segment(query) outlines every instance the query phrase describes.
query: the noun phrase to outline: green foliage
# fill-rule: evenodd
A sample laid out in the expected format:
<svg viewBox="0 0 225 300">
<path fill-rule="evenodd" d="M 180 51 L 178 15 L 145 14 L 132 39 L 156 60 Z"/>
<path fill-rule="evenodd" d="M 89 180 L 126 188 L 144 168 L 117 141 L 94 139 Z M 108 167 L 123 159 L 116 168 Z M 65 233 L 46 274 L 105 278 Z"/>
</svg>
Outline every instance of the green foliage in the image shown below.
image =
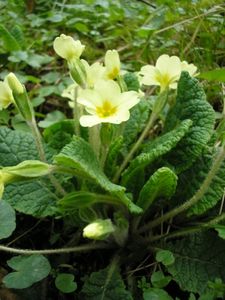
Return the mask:
<svg viewBox="0 0 225 300">
<path fill-rule="evenodd" d="M 213 160 L 214 156 L 208 150 L 193 164 L 191 168 L 184 172 L 179 176 L 179 184 L 177 188 L 177 194 L 175 198 L 176 199 L 184 201 L 187 200 L 195 194 L 200 187 L 202 183 L 206 177 L 211 167 Z M 220 200 L 224 193 L 225 183 L 221 178 L 224 178 L 225 174 L 225 165 L 223 162 L 217 173 L 214 177 L 211 183 L 206 192 L 200 200 L 188 210 L 188 216 L 195 215 L 199 215 L 204 213 L 208 210 L 216 205 Z"/>
<path fill-rule="evenodd" d="M 20 45 L 14 36 L 9 32 L 5 26 L 1 25 L 0 26 L 0 33 L 2 40 L 3 40 L 5 49 L 10 52 L 11 51 L 16 51 L 21 49 Z"/>
<path fill-rule="evenodd" d="M 53 193 L 51 184 L 49 184 L 48 180 L 44 180 L 37 178 L 39 179 L 26 182 L 21 182 L 14 184 L 10 184 L 6 186 L 3 198 L 6 202 L 10 203 L 11 206 L 18 211 L 38 217 L 43 217 L 54 214 L 54 209 L 57 198 L 55 194 Z M 24 161 L 38 159 L 37 149 L 31 134 L 12 130 L 2 127 L 0 130 L 0 162 L 2 166 L 14 166 Z M 50 159 L 51 153 L 48 149 L 47 155 Z"/>
<path fill-rule="evenodd" d="M 77 173 L 96 182 L 100 186 L 105 190 L 121 199 L 121 203 L 123 203 L 129 208 L 131 212 L 135 213 L 139 213 L 142 211 L 139 207 L 132 203 L 132 201 L 124 195 L 125 188 L 121 186 L 111 183 L 102 171 L 99 164 L 97 159 L 90 145 L 85 141 L 81 138 L 75 136 L 70 144 L 66 145 L 59 154 L 55 156 L 55 161 L 58 165 L 63 167 L 70 168 L 77 176 Z"/>
<path fill-rule="evenodd" d="M 111 178 L 116 171 L 117 169 L 117 159 L 124 144 L 124 138 L 121 136 L 120 136 L 117 138 L 111 143 L 108 151 L 106 160 L 105 165 L 105 173 Z"/>
<path fill-rule="evenodd" d="M 14 209 L 11 206 L 11 205 L 6 202 L 2 200 L 0 202 L 0 225 L 1 223 L 0 230 L 0 239 L 3 239 L 9 237 L 15 229 L 16 227 L 16 217 Z"/>
<path fill-rule="evenodd" d="M 36 254 L 37 255 L 25 256 L 17 256 L 7 261 L 8 266 L 15 270 L 14 272 L 10 273 L 3 278 L 3 282 L 6 287 L 10 288 L 21 289 L 29 287 L 35 283 L 45 278 L 50 273 L 51 267 L 48 261 L 44 256 Z"/>
<path fill-rule="evenodd" d="M 178 125 L 183 120 L 190 119 L 194 122 L 188 133 L 177 146 L 172 153 L 168 155 L 167 159 L 176 169 L 178 173 L 185 170 L 191 166 L 201 154 L 204 148 L 209 141 L 213 132 L 215 117 L 215 113 L 210 104 L 206 101 L 206 97 L 203 89 L 195 78 L 191 78 L 187 72 L 182 72 L 182 74 L 178 84 L 178 88 L 176 104 L 168 115 L 166 122 L 166 130 L 169 131 Z"/>
<path fill-rule="evenodd" d="M 205 79 L 209 81 L 214 81 L 225 82 L 225 68 L 217 69 L 199 74 L 198 77 L 199 78 Z"/>
<path fill-rule="evenodd" d="M 177 177 L 175 173 L 173 171 L 166 167 L 162 167 L 155 172 L 144 185 L 140 193 L 139 198 L 137 202 L 137 205 L 141 207 L 146 212 L 151 205 L 156 199 L 160 197 L 167 198 L 167 199 L 171 198 L 174 193 L 176 189 L 177 181 Z"/>
<path fill-rule="evenodd" d="M 134 142 L 137 136 L 144 128 L 149 117 L 151 104 L 149 100 L 141 100 L 136 106 L 132 108 L 130 117 L 128 121 L 126 122 L 123 134 L 124 136 L 124 142 L 127 146 Z"/>
<path fill-rule="evenodd" d="M 144 148 L 142 153 L 132 160 L 128 168 L 124 172 L 122 178 L 122 183 L 125 185 L 134 177 L 138 174 L 139 171 L 152 163 L 157 159 L 164 155 L 173 149 L 185 135 L 188 131 L 191 125 L 192 125 L 192 121 L 188 120 L 185 120 L 179 124 L 176 128 L 169 132 L 163 135 L 148 143 Z"/>
<path fill-rule="evenodd" d="M 131 300 L 133 299 L 129 291 L 126 290 L 124 283 L 118 271 L 119 270 L 114 271 L 111 277 L 107 281 L 109 269 L 108 267 L 97 272 L 93 272 L 87 280 L 86 280 L 82 289 L 82 293 L 83 297 L 87 300 L 114 300 L 115 298 L 119 300 Z"/>
<path fill-rule="evenodd" d="M 61 112 L 57 110 L 47 114 L 45 119 L 39 122 L 39 126 L 42 128 L 46 128 L 64 119 L 65 119 L 65 115 Z"/>
<path fill-rule="evenodd" d="M 165 266 L 169 266 L 173 264 L 175 260 L 174 254 L 170 251 L 166 250 L 159 250 L 158 252 L 157 250 L 156 257 L 156 261 L 161 263 Z"/>
<path fill-rule="evenodd" d="M 165 291 L 161 289 L 157 288 L 148 288 L 150 289 L 146 289 L 143 294 L 143 299 L 146 300 L 173 300 L 173 298 L 169 296 L 169 294 Z"/>
<path fill-rule="evenodd" d="M 138 79 L 136 75 L 137 74 L 134 74 L 129 72 L 127 73 L 123 76 L 123 78 L 127 86 L 128 91 L 131 90 L 137 91 L 138 92 L 140 88 L 140 84 Z"/>
<path fill-rule="evenodd" d="M 212 281 L 216 278 L 221 278 L 224 282 L 225 278 L 224 265 L 225 261 L 224 254 L 224 240 L 217 237 L 215 233 L 209 232 L 204 232 L 199 234 L 195 234 L 181 240 L 176 241 L 167 245 L 167 248 L 172 251 L 175 258 L 175 261 L 173 265 L 167 267 L 174 280 L 178 283 L 181 289 L 184 290 L 201 294 L 206 291 L 208 281 Z"/>
<path fill-rule="evenodd" d="M 167 286 L 171 280 L 173 278 L 170 276 L 165 276 L 162 271 L 156 271 L 158 272 L 154 272 L 151 277 L 151 282 L 153 286 L 153 287 L 158 288 L 163 288 Z"/>
<path fill-rule="evenodd" d="M 70 293 L 74 292 L 77 288 L 77 285 L 75 281 L 74 283 L 74 275 L 66 273 L 62 273 L 58 274 L 55 280 L 55 285 L 61 292 L 66 293 Z"/>
</svg>

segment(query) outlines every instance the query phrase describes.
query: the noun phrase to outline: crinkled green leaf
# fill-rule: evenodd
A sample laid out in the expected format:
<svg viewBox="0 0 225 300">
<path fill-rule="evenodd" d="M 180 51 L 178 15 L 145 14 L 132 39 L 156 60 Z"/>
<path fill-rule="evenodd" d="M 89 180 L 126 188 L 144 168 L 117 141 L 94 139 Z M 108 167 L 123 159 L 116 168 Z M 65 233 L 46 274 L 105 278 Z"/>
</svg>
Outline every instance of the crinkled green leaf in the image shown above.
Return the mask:
<svg viewBox="0 0 225 300">
<path fill-rule="evenodd" d="M 10 204 L 5 201 L 1 200 L 0 201 L 0 239 L 3 239 L 9 237 L 15 229 L 16 227 L 16 218 L 15 211 L 11 206 Z"/>
<path fill-rule="evenodd" d="M 136 213 L 140 213 L 142 210 L 131 201 L 125 194 L 125 188 L 121 186 L 112 183 L 106 176 L 101 169 L 98 161 L 90 145 L 86 141 L 79 137 L 74 136 L 72 142 L 65 146 L 59 154 L 55 156 L 55 161 L 58 165 L 69 168 L 72 170 L 74 169 L 75 175 L 77 171 L 79 172 L 88 178 L 91 179 L 102 188 L 105 190 L 121 199 L 121 203 L 123 203 L 129 208 L 131 212 Z"/>
<path fill-rule="evenodd" d="M 123 77 L 124 80 L 127 86 L 128 90 L 128 91 L 133 90 L 138 92 L 140 88 L 140 84 L 137 76 L 135 73 L 127 72 Z"/>
<path fill-rule="evenodd" d="M 16 256 L 7 261 L 8 266 L 15 270 L 15 272 L 10 273 L 3 278 L 3 283 L 9 288 L 21 289 L 26 288 L 39 281 L 47 277 L 51 270 L 51 267 L 49 263 L 47 258 L 42 255 L 35 254 L 28 256 Z"/>
<path fill-rule="evenodd" d="M 131 300 L 133 299 L 130 292 L 126 290 L 125 285 L 118 271 L 114 271 L 109 278 L 109 268 L 105 268 L 97 272 L 93 272 L 90 276 L 85 282 L 81 292 L 84 297 L 85 300 Z"/>
<path fill-rule="evenodd" d="M 155 273 L 154 271 L 151 277 L 151 282 L 153 287 L 158 288 L 162 288 L 168 285 L 172 278 L 171 276 L 165 276 L 162 271 L 156 271 Z"/>
<path fill-rule="evenodd" d="M 113 176 L 114 173 L 115 175 L 116 169 L 117 158 L 123 146 L 123 140 L 124 140 L 122 136 L 120 136 L 114 140 L 110 146 L 108 152 L 105 164 L 105 171 L 108 176 Z"/>
<path fill-rule="evenodd" d="M 225 261 L 225 241 L 219 238 L 215 232 L 206 231 L 199 234 L 195 234 L 168 244 L 166 248 L 173 252 L 175 259 L 175 261 L 173 265 L 167 267 L 168 271 L 172 275 L 174 280 L 178 283 L 181 289 L 187 291 L 201 294 L 205 292 L 209 281 L 215 281 L 216 278 L 221 278 L 224 282 L 225 278 L 225 267 L 224 269 Z"/>
<path fill-rule="evenodd" d="M 2 198 L 9 203 L 15 209 L 26 214 L 30 214 L 37 217 L 43 217 L 54 214 L 54 209 L 57 198 L 51 190 L 52 188 L 47 179 L 46 178 L 29 181 L 30 182 L 21 182 L 7 185 Z M 0 129 L 0 165 L 5 166 L 14 166 L 25 160 L 37 160 L 39 159 L 35 143 L 31 134 L 29 133 L 14 131 L 2 126 Z M 51 156 L 51 151 L 45 152 L 50 159 Z"/>
<path fill-rule="evenodd" d="M 174 199 L 174 202 L 178 202 L 180 199 L 183 202 L 189 199 L 197 192 L 207 175 L 210 170 L 213 160 L 213 155 L 209 152 L 204 154 L 193 164 L 191 168 L 179 175 L 179 183 L 177 188 L 177 192 Z M 224 193 L 225 183 L 225 162 L 223 162 L 217 173 L 214 177 L 209 187 L 206 192 L 200 200 L 193 206 L 188 210 L 188 215 L 199 215 L 204 213 L 208 210 L 216 205 L 221 199 Z"/>
<path fill-rule="evenodd" d="M 14 209 L 25 214 L 31 215 L 35 217 L 42 217 L 51 216 L 55 214 L 56 203 L 57 201 L 57 197 L 50 189 L 51 185 L 46 185 L 46 179 L 42 179 L 33 181 L 25 182 L 20 182 L 12 184 L 7 185 L 3 195 L 3 199 L 9 203 Z"/>
<path fill-rule="evenodd" d="M 188 133 L 171 153 L 168 154 L 167 160 L 176 168 L 177 172 L 181 172 L 191 166 L 196 159 L 201 155 L 203 149 L 209 141 L 213 131 L 215 120 L 215 113 L 210 104 L 206 101 L 206 97 L 203 88 L 196 79 L 189 76 L 188 72 L 182 72 L 182 74 L 178 84 L 178 88 L 176 104 L 168 115 L 165 127 L 166 125 L 167 132 L 177 126 L 182 120 L 190 119 L 194 122 Z"/>
<path fill-rule="evenodd" d="M 64 146 L 70 142 L 74 133 L 74 121 L 72 120 L 64 120 L 59 122 L 58 122 L 48 127 L 43 131 L 43 135 L 45 140 L 48 144 L 51 147 L 57 150 L 61 150 Z"/>
<path fill-rule="evenodd" d="M 149 165 L 157 159 L 167 153 L 176 146 L 179 141 L 185 136 L 189 129 L 192 124 L 192 120 L 183 120 L 177 127 L 171 131 L 157 138 L 151 142 L 147 143 L 145 147 L 143 148 L 143 152 L 139 155 L 133 160 L 131 162 L 128 168 L 124 172 L 122 178 L 122 182 L 124 186 L 142 169 Z"/>
<path fill-rule="evenodd" d="M 135 141 L 135 140 L 137 136 L 144 128 L 149 117 L 151 103 L 147 100 L 142 100 L 131 110 L 131 114 L 129 120 L 125 123 L 124 134 L 123 132 L 124 140 L 125 144 L 128 145 Z"/>
<path fill-rule="evenodd" d="M 170 169 L 166 167 L 161 167 L 163 168 L 158 169 L 149 179 L 141 190 L 137 204 L 139 206 L 145 211 L 150 207 L 154 200 L 158 198 L 158 197 L 171 198 L 174 193 L 176 189 L 177 181 L 177 177 L 175 173 Z"/>
</svg>

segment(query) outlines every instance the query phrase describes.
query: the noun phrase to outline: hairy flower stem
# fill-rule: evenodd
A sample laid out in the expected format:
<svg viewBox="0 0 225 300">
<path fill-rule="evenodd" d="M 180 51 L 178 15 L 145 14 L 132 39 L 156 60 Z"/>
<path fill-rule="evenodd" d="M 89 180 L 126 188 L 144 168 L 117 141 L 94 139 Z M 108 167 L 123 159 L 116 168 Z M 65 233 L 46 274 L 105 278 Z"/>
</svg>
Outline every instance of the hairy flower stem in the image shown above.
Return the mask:
<svg viewBox="0 0 225 300">
<path fill-rule="evenodd" d="M 57 254 L 68 253 L 72 252 L 76 252 L 89 251 L 97 249 L 107 249 L 111 248 L 110 245 L 105 244 L 101 243 L 97 244 L 91 243 L 93 244 L 80 245 L 80 246 L 64 248 L 54 249 L 33 250 L 29 249 L 19 249 L 11 247 L 0 245 L 0 251 L 2 251 L 12 253 L 25 255 L 40 254 L 46 255 Z"/>
<path fill-rule="evenodd" d="M 36 120 L 33 118 L 33 119 L 31 122 L 27 122 L 30 128 L 31 128 L 32 134 L 34 138 L 36 145 L 37 150 L 39 155 L 40 160 L 44 162 L 47 162 L 44 149 L 42 142 L 42 138 L 39 130 L 37 126 Z M 50 174 L 48 175 L 51 182 L 56 189 L 56 191 L 60 194 L 64 196 L 66 193 L 62 186 L 54 176 L 55 175 Z"/>
<path fill-rule="evenodd" d="M 150 242 L 151 242 L 163 239 L 177 238 L 178 237 L 184 236 L 205 230 L 217 224 L 225 219 L 225 213 L 222 214 L 214 218 L 208 222 L 198 225 L 200 226 L 195 226 L 181 230 L 173 232 L 169 234 L 160 235 L 154 236 L 145 240 L 145 241 Z"/>
<path fill-rule="evenodd" d="M 78 105 L 77 101 L 78 93 L 78 87 L 79 86 L 75 87 L 74 92 L 74 96 L 73 103 L 74 101 L 73 112 L 74 120 L 75 134 L 78 136 L 80 136 L 80 126 L 79 122 L 80 114 Z"/>
<path fill-rule="evenodd" d="M 117 183 L 119 179 L 121 174 L 128 164 L 133 157 L 133 156 L 135 153 L 139 148 L 146 136 L 148 135 L 149 131 L 158 117 L 158 114 L 152 112 L 148 122 L 144 130 L 137 141 L 131 149 L 127 156 L 125 158 L 123 162 L 113 178 L 113 182 L 116 183 Z"/>
<path fill-rule="evenodd" d="M 213 179 L 225 157 L 225 147 L 221 147 L 219 150 L 217 155 L 212 165 L 210 170 L 203 183 L 194 196 L 184 203 L 178 207 L 173 209 L 162 216 L 146 224 L 142 227 L 140 228 L 138 232 L 141 233 L 157 226 L 169 219 L 174 217 L 179 214 L 185 211 L 198 202 L 207 191 Z"/>
</svg>

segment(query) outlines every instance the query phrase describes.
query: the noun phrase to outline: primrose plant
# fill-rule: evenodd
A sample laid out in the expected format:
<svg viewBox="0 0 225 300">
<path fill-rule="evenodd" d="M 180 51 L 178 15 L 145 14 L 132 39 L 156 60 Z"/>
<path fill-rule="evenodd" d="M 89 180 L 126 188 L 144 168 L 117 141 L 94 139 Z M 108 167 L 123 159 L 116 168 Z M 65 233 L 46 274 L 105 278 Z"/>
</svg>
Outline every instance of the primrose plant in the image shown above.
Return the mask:
<svg viewBox="0 0 225 300">
<path fill-rule="evenodd" d="M 0 148 L 1 168 L 0 178 L 1 206 L 0 219 L 3 225 L 0 231 L 0 238 L 8 238 L 15 229 L 15 211 L 38 218 L 50 217 L 69 224 L 79 236 L 71 246 L 58 249 L 19 249 L 0 245 L 0 250 L 21 254 L 7 262 L 10 267 L 17 271 L 34 261 L 40 269 L 39 276 L 29 277 L 23 269 L 24 280 L 14 272 L 5 276 L 3 282 L 7 287 L 25 288 L 47 276 L 51 269 L 48 261 L 42 254 L 51 254 L 100 250 L 108 255 L 103 268 L 98 271 L 93 263 L 92 273 L 83 285 L 78 286 L 73 282 L 70 292 L 75 292 L 87 299 L 93 299 L 97 295 L 103 295 L 101 299 L 149 299 L 155 295 L 161 299 L 172 299 L 165 288 L 173 279 L 182 290 L 202 295 L 209 292 L 208 282 L 220 278 L 225 281 L 225 274 L 216 263 L 224 260 L 221 250 L 225 245 L 223 240 L 225 227 L 219 223 L 225 219 L 225 214 L 219 202 L 223 195 L 225 186 L 225 166 L 224 162 L 225 154 L 223 130 L 214 130 L 215 112 L 207 101 L 202 87 L 197 81 L 197 67 L 175 56 L 161 55 L 155 65 L 144 65 L 138 73 L 122 71 L 119 54 L 116 50 L 107 50 L 103 63 L 97 62 L 90 64 L 81 57 L 86 47 L 79 41 L 63 34 L 56 38 L 53 45 L 56 53 L 66 61 L 73 83 L 61 95 L 69 99 L 69 105 L 73 110 L 74 118 L 55 123 L 41 133 L 37 125 L 34 108 L 24 85 L 11 72 L 0 85 L 0 100 L 1 110 L 13 104 L 29 126 L 30 133 L 12 130 L 5 127 L 0 129 L 1 144 Z M 149 273 L 142 272 L 142 279 L 138 281 L 135 272 L 146 258 L 151 261 Z M 56 286 L 63 292 L 69 291 L 60 287 L 60 279 L 71 283 L 70 273 L 63 277 L 54 270 L 52 277 L 56 276 Z M 119 270 L 124 270 L 125 276 L 121 277 Z M 208 243 L 217 247 L 208 248 Z M 196 274 L 196 263 L 200 271 Z M 212 297 L 206 299 L 215 299 L 215 292 Z M 197 282 L 191 281 L 194 276 Z"/>
</svg>

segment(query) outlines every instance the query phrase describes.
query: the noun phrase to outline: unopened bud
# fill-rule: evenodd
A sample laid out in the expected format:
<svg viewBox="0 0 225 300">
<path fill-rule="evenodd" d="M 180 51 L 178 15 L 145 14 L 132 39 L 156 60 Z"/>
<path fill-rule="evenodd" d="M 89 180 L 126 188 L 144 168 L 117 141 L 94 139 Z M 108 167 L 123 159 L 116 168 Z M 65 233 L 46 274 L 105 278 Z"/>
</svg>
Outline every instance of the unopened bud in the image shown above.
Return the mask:
<svg viewBox="0 0 225 300">
<path fill-rule="evenodd" d="M 109 235 L 115 231 L 114 227 L 110 219 L 102 220 L 103 219 L 99 219 L 94 222 L 86 226 L 83 230 L 83 236 L 90 239 L 99 240 L 105 239 Z"/>
<path fill-rule="evenodd" d="M 12 73 L 10 73 L 10 74 L 6 76 L 6 80 L 9 86 L 12 91 L 13 97 L 18 110 L 22 116 L 26 121 L 32 121 L 34 114 L 33 108 L 31 104 L 24 85 L 22 85 L 15 75 Z"/>
<path fill-rule="evenodd" d="M 72 79 L 79 85 L 84 88 L 86 84 L 86 80 L 87 76 L 85 68 L 83 64 L 80 60 L 81 59 L 73 59 L 75 60 L 68 61 L 68 65 Z"/>
</svg>

